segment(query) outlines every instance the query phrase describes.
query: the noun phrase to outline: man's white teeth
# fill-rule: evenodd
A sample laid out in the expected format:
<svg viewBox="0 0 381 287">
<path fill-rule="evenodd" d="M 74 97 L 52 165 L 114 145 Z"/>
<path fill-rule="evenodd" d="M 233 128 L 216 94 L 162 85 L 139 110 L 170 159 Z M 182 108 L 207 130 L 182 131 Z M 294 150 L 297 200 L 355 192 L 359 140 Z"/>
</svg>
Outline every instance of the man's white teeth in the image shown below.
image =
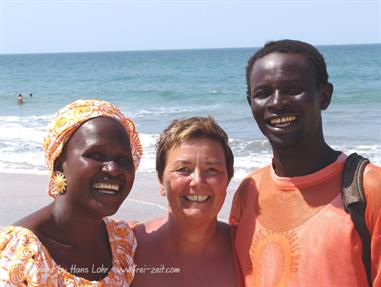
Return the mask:
<svg viewBox="0 0 381 287">
<path fill-rule="evenodd" d="M 292 123 L 291 122 L 295 121 L 297 117 L 295 116 L 287 116 L 283 117 L 279 117 L 271 119 L 270 122 L 271 124 L 276 126 L 279 127 L 283 127 L 288 126 Z"/>
<path fill-rule="evenodd" d="M 209 196 L 205 195 L 185 195 L 184 198 L 189 201 L 194 202 L 203 202 L 207 200 L 208 198 L 209 200 Z"/>
<path fill-rule="evenodd" d="M 119 185 L 117 184 L 99 183 L 94 183 L 93 187 L 101 192 L 108 194 L 115 194 L 115 192 L 119 190 Z"/>
</svg>

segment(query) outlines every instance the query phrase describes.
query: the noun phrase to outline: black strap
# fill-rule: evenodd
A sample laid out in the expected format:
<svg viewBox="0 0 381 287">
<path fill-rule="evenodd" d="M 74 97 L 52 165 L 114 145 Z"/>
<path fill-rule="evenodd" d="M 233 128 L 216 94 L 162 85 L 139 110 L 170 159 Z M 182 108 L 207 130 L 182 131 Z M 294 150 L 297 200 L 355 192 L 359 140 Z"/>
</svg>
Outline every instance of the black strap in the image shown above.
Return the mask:
<svg viewBox="0 0 381 287">
<path fill-rule="evenodd" d="M 342 194 L 345 210 L 350 214 L 356 230 L 358 233 L 362 241 L 362 260 L 365 268 L 369 286 L 372 286 L 371 271 L 371 239 L 369 231 L 366 224 L 365 217 L 366 200 L 363 188 L 363 175 L 365 167 L 369 162 L 369 160 L 353 152 L 347 159 L 344 166 L 342 181 Z"/>
</svg>

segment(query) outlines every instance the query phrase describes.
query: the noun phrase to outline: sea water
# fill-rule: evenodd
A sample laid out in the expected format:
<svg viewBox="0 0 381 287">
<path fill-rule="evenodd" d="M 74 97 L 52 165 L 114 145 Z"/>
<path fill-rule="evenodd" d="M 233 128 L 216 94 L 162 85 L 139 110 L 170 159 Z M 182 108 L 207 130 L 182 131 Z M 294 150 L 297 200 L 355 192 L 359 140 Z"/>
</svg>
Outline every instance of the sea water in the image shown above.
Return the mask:
<svg viewBox="0 0 381 287">
<path fill-rule="evenodd" d="M 213 116 L 229 135 L 235 158 L 235 178 L 241 178 L 250 171 L 269 163 L 272 157 L 271 147 L 257 127 L 246 99 L 245 67 L 248 59 L 258 48 L 218 49 L 149 51 L 36 54 L 0 55 L 0 172 L 47 173 L 42 145 L 47 122 L 56 111 L 74 100 L 94 98 L 107 100 L 119 106 L 123 112 L 136 122 L 144 150 L 140 170 L 154 173 L 155 144 L 160 133 L 172 120 L 193 116 Z M 371 159 L 374 163 L 381 164 L 381 44 L 363 45 L 323 46 L 319 48 L 326 60 L 331 81 L 334 85 L 334 92 L 331 104 L 323 114 L 323 125 L 326 141 L 332 146 L 347 153 L 355 151 Z M 17 96 L 21 93 L 24 98 L 24 105 L 17 105 Z"/>
</svg>

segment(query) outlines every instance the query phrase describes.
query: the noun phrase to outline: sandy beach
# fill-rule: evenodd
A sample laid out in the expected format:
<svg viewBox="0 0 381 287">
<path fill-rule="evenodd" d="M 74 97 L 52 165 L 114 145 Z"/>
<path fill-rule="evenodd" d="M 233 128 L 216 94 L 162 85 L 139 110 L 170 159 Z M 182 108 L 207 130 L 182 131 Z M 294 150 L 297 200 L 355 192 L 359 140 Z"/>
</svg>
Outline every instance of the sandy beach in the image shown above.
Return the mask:
<svg viewBox="0 0 381 287">
<path fill-rule="evenodd" d="M 6 226 L 50 203 L 53 200 L 48 196 L 47 191 L 48 175 L 43 175 L 0 173 L 0 226 Z M 124 220 L 132 220 L 143 221 L 164 215 L 166 212 L 167 203 L 166 198 L 160 196 L 158 182 L 157 184 L 156 174 L 144 172 L 137 172 L 135 179 L 134 185 L 131 192 L 118 211 L 113 217 Z M 239 181 L 233 179 L 229 186 L 227 196 L 223 207 L 219 215 L 220 220 L 225 220 L 228 218 L 232 197 Z"/>
</svg>

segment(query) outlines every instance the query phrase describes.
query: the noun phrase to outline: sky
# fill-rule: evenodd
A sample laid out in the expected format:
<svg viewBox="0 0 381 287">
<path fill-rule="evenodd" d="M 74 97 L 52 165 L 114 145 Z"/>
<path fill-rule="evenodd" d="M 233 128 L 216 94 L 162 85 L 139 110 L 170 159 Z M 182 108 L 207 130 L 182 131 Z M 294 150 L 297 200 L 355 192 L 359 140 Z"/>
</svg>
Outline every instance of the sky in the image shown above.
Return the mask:
<svg viewBox="0 0 381 287">
<path fill-rule="evenodd" d="M 0 54 L 62 52 L 149 50 L 211 48 L 258 47 L 270 40 L 288 38 L 306 41 L 316 45 L 377 43 L 381 43 L 381 0 L 293 0 L 264 1 L 248 0 L 138 0 L 134 1 L 124 0 L 97 1 L 93 0 L 0 0 Z"/>
</svg>

